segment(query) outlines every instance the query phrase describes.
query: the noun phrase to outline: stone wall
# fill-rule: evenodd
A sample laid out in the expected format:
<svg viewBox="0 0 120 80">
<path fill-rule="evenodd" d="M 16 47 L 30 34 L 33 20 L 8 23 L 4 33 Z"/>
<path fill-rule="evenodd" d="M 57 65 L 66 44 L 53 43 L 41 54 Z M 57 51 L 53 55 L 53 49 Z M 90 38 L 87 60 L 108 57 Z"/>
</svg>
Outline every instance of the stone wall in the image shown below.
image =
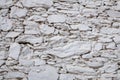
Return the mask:
<svg viewBox="0 0 120 80">
<path fill-rule="evenodd" d="M 120 80 L 120 0 L 0 0 L 0 80 Z"/>
</svg>

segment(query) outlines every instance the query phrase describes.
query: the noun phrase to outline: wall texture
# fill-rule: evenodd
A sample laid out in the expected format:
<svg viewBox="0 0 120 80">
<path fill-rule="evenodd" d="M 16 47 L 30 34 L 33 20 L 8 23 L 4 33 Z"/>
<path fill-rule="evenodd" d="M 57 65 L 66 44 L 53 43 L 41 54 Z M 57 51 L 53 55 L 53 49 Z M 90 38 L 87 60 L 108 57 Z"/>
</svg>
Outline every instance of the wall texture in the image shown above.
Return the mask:
<svg viewBox="0 0 120 80">
<path fill-rule="evenodd" d="M 120 80 L 120 0 L 0 0 L 0 80 Z"/>
</svg>

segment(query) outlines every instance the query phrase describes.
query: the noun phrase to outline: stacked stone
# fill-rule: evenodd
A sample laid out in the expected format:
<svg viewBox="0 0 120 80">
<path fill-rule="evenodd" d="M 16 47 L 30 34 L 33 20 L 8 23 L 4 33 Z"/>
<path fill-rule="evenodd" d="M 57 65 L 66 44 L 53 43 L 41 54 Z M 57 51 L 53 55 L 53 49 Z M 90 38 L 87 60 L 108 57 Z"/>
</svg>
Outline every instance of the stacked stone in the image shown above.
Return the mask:
<svg viewBox="0 0 120 80">
<path fill-rule="evenodd" d="M 0 0 L 0 80 L 120 80 L 120 0 Z"/>
</svg>

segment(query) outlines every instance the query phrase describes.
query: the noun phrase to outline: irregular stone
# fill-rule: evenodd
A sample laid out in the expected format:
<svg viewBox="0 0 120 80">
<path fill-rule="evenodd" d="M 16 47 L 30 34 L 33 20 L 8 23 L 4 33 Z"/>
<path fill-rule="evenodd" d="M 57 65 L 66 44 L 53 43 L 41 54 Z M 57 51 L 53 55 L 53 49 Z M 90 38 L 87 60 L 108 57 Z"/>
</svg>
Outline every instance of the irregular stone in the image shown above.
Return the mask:
<svg viewBox="0 0 120 80">
<path fill-rule="evenodd" d="M 8 8 L 13 5 L 13 0 L 0 0 L 0 8 Z"/>
<path fill-rule="evenodd" d="M 45 62 L 47 61 L 39 59 L 35 59 L 34 62 L 35 62 L 35 66 L 43 65 L 47 63 Z"/>
<path fill-rule="evenodd" d="M 23 9 L 17 7 L 13 7 L 11 8 L 10 17 L 13 18 L 20 18 L 25 17 L 27 13 L 27 9 L 23 8 Z"/>
<path fill-rule="evenodd" d="M 94 73 L 96 71 L 94 69 L 87 67 L 76 66 L 70 65 L 66 65 L 66 68 L 68 72 L 73 73 Z"/>
<path fill-rule="evenodd" d="M 28 59 L 29 60 L 21 58 L 19 60 L 19 65 L 25 66 L 30 67 L 28 66 L 33 66 L 34 64 L 34 62 L 32 60 Z"/>
<path fill-rule="evenodd" d="M 58 75 L 57 71 L 54 67 L 46 65 L 44 66 L 35 67 L 31 68 L 31 69 L 28 75 L 28 80 L 41 80 L 39 79 L 44 80 L 57 80 L 58 79 Z"/>
<path fill-rule="evenodd" d="M 111 43 L 110 43 L 105 47 L 108 49 L 115 49 L 115 43 L 113 42 Z"/>
<path fill-rule="evenodd" d="M 78 24 L 76 25 L 71 25 L 71 28 L 74 30 L 79 29 L 81 31 L 85 31 L 90 30 L 92 29 L 88 26 L 84 24 Z"/>
<path fill-rule="evenodd" d="M 116 44 L 120 43 L 120 36 L 118 35 L 116 35 L 113 39 L 115 43 L 118 43 Z"/>
<path fill-rule="evenodd" d="M 23 0 L 21 1 L 23 5 L 24 6 L 29 8 L 34 7 L 43 7 L 48 8 L 52 6 L 53 2 L 53 0 L 40 0 L 42 1 L 36 0 Z"/>
<path fill-rule="evenodd" d="M 6 59 L 8 55 L 7 52 L 3 51 L 0 51 L 0 60 L 5 59 Z"/>
<path fill-rule="evenodd" d="M 102 43 L 96 43 L 94 47 L 94 50 L 98 51 L 102 49 L 103 45 Z"/>
<path fill-rule="evenodd" d="M 10 46 L 9 53 L 9 57 L 14 58 L 12 59 L 18 60 L 18 59 L 20 52 L 21 47 L 20 44 L 16 43 L 12 43 Z"/>
<path fill-rule="evenodd" d="M 60 47 L 54 48 L 51 50 L 46 51 L 46 53 L 47 53 L 55 55 L 59 57 L 66 57 L 74 55 L 79 55 L 90 52 L 91 50 L 91 46 L 90 42 L 78 41 L 73 41 L 75 42 L 68 43 L 65 45 Z M 50 53 L 50 52 L 51 52 L 52 53 Z"/>
<path fill-rule="evenodd" d="M 10 32 L 4 37 L 13 38 L 14 38 L 18 36 L 21 32 Z"/>
<path fill-rule="evenodd" d="M 72 74 L 60 74 L 60 80 L 74 80 L 75 78 L 76 77 Z"/>
<path fill-rule="evenodd" d="M 90 61 L 86 63 L 89 67 L 94 68 L 99 68 L 103 66 L 103 63 L 101 62 L 91 61 L 93 62 Z"/>
<path fill-rule="evenodd" d="M 66 16 L 64 15 L 59 15 L 61 14 L 57 15 L 52 15 L 48 16 L 47 20 L 48 20 L 49 23 L 53 23 L 64 22 L 66 21 Z"/>
<path fill-rule="evenodd" d="M 101 33 L 106 34 L 115 34 L 120 33 L 120 30 L 116 28 L 114 28 L 102 27 L 100 31 Z"/>
<path fill-rule="evenodd" d="M 19 43 L 26 43 L 27 42 L 33 44 L 41 44 L 43 41 L 43 37 L 37 37 L 28 35 L 24 35 L 19 37 L 15 40 Z"/>
<path fill-rule="evenodd" d="M 112 39 L 105 37 L 100 37 L 98 41 L 99 42 L 103 42 L 104 43 L 108 42 L 112 42 Z"/>
<path fill-rule="evenodd" d="M 120 12 L 112 10 L 108 10 L 107 13 L 110 17 L 115 18 L 120 18 L 120 14 L 119 16 Z"/>
<path fill-rule="evenodd" d="M 27 19 L 28 20 L 39 22 L 42 22 L 46 20 L 47 19 L 41 16 L 35 15 L 32 16 Z"/>
<path fill-rule="evenodd" d="M 11 20 L 7 18 L 3 17 L 0 16 L 0 30 L 7 31 L 11 29 L 13 25 L 11 24 L 13 24 Z"/>
<path fill-rule="evenodd" d="M 10 70 L 4 77 L 8 79 L 20 78 L 24 78 L 25 76 L 25 74 L 21 72 L 15 71 L 10 72 Z"/>
<path fill-rule="evenodd" d="M 47 26 L 49 25 L 43 24 L 40 26 L 40 31 L 45 34 L 48 35 L 54 33 L 54 28 L 52 27 Z"/>
</svg>

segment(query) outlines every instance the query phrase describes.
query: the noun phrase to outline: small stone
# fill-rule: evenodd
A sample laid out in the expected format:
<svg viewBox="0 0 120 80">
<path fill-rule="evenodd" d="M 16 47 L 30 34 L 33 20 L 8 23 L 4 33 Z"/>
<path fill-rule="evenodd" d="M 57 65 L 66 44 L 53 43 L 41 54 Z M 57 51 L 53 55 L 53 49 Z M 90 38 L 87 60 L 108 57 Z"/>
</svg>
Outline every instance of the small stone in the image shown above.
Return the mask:
<svg viewBox="0 0 120 80">
<path fill-rule="evenodd" d="M 115 18 L 120 18 L 120 14 L 119 16 L 120 12 L 119 11 L 109 10 L 108 9 L 107 13 L 110 17 Z"/>
<path fill-rule="evenodd" d="M 13 38 L 14 38 L 18 36 L 18 34 L 19 36 L 21 32 L 10 32 L 4 37 Z"/>
<path fill-rule="evenodd" d="M 108 49 L 115 49 L 115 43 L 111 42 L 113 43 L 109 43 L 106 47 Z"/>
<path fill-rule="evenodd" d="M 75 78 L 76 77 L 72 74 L 60 74 L 60 80 L 74 80 Z"/>
<path fill-rule="evenodd" d="M 9 53 L 9 57 L 14 58 L 12 59 L 18 60 L 18 59 L 20 52 L 21 47 L 20 44 L 16 43 L 12 43 L 10 46 Z"/>
<path fill-rule="evenodd" d="M 22 9 L 17 7 L 13 7 L 11 8 L 10 17 L 15 18 L 20 18 L 25 17 L 27 13 L 27 9 L 23 8 L 25 9 Z"/>
<path fill-rule="evenodd" d="M 64 22 L 66 21 L 66 16 L 64 15 L 49 15 L 51 16 L 47 16 L 49 17 L 47 18 L 49 23 L 53 23 Z"/>
<path fill-rule="evenodd" d="M 106 34 L 115 34 L 120 33 L 120 30 L 116 28 L 114 28 L 102 27 L 100 31 L 101 33 Z"/>
<path fill-rule="evenodd" d="M 3 51 L 0 51 L 0 60 L 6 59 L 8 55 L 7 56 L 7 52 Z"/>
<path fill-rule="evenodd" d="M 73 73 L 94 73 L 96 71 L 94 69 L 87 67 L 76 66 L 70 65 L 66 65 L 66 68 L 68 72 Z"/>
<path fill-rule="evenodd" d="M 21 1 L 23 5 L 24 6 L 29 8 L 36 7 L 43 7 L 48 8 L 52 6 L 53 2 L 53 0 L 40 0 L 42 1 L 36 0 L 23 0 Z"/>
<path fill-rule="evenodd" d="M 90 30 L 92 29 L 88 26 L 84 24 L 78 24 L 76 25 L 71 25 L 71 28 L 74 30 L 79 29 L 81 31 L 85 31 Z"/>
<path fill-rule="evenodd" d="M 102 49 L 103 45 L 102 43 L 96 43 L 94 49 L 94 50 L 99 51 Z"/>
<path fill-rule="evenodd" d="M 120 43 L 120 36 L 118 35 L 116 35 L 113 39 L 115 43 L 118 43 L 116 44 Z"/>
<path fill-rule="evenodd" d="M 31 68 L 31 70 L 28 75 L 28 80 L 41 80 L 39 79 L 44 80 L 57 80 L 58 79 L 58 75 L 57 71 L 54 67 L 46 65 L 44 66 L 35 67 Z"/>
<path fill-rule="evenodd" d="M 46 20 L 47 19 L 41 16 L 35 15 L 32 16 L 27 19 L 31 21 L 42 22 Z"/>
<path fill-rule="evenodd" d="M 10 19 L 3 17 L 0 16 L 0 30 L 7 31 L 11 29 L 13 25 L 12 21 Z"/>
<path fill-rule="evenodd" d="M 45 60 L 35 59 L 34 62 L 35 62 L 35 66 L 43 65 L 46 64 Z"/>
<path fill-rule="evenodd" d="M 98 41 L 99 42 L 103 42 L 104 43 L 108 42 L 112 42 L 112 39 L 105 37 L 100 37 Z"/>
<path fill-rule="evenodd" d="M 17 78 L 24 78 L 25 76 L 25 74 L 21 72 L 15 71 L 10 72 L 10 71 L 3 77 L 11 79 L 12 77 L 12 79 Z"/>
<path fill-rule="evenodd" d="M 40 26 L 40 31 L 44 34 L 48 35 L 54 33 L 54 28 L 52 27 L 47 26 L 49 25 L 43 24 Z"/>
<path fill-rule="evenodd" d="M 103 66 L 103 63 L 101 62 L 91 61 L 93 62 L 88 61 L 90 62 L 87 62 L 87 65 L 92 68 L 99 68 Z"/>
<path fill-rule="evenodd" d="M 0 8 L 8 8 L 13 5 L 13 1 L 11 0 L 0 0 Z"/>
</svg>

